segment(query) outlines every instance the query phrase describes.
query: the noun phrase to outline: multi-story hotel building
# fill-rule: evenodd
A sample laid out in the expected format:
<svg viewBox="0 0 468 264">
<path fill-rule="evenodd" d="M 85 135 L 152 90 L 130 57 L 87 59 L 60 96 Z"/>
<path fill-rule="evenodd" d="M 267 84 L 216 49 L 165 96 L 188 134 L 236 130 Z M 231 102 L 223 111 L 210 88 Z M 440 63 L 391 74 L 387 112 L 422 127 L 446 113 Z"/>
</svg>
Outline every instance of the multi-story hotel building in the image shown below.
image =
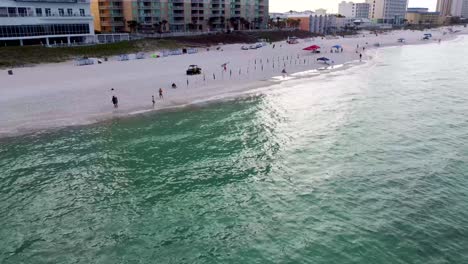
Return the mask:
<svg viewBox="0 0 468 264">
<path fill-rule="evenodd" d="M 268 0 L 92 0 L 92 11 L 95 18 L 95 26 L 98 31 L 105 32 L 114 32 L 131 31 L 136 24 L 140 30 L 149 30 L 165 32 L 205 31 L 234 29 L 238 30 L 247 29 L 265 29 L 268 21 Z"/>
<path fill-rule="evenodd" d="M 93 19 L 90 12 L 90 4 L 89 0 L 0 0 L 0 45 L 21 45 L 34 44 L 75 43 L 84 42 L 88 37 L 93 37 L 94 33 Z"/>
<path fill-rule="evenodd" d="M 463 5 L 464 0 L 438 0 L 437 3 L 437 8 L 436 10 L 441 13 L 442 16 L 456 16 L 458 17 L 462 15 L 462 11 Z"/>
<path fill-rule="evenodd" d="M 404 24 L 405 17 L 408 4 L 408 0 L 366 0 L 366 3 L 370 3 L 370 13 L 369 18 L 379 23 L 398 25 Z"/>
<path fill-rule="evenodd" d="M 358 3 L 342 1 L 339 5 L 339 14 L 340 14 L 348 18 L 369 18 L 370 4 L 368 3 Z"/>
</svg>

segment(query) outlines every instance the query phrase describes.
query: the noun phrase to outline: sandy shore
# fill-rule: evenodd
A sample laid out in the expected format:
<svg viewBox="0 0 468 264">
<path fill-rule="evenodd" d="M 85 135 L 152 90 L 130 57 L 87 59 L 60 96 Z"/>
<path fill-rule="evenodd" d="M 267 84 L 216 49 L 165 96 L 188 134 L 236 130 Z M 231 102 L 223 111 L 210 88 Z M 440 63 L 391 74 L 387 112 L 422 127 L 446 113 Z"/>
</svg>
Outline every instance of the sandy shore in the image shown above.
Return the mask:
<svg viewBox="0 0 468 264">
<path fill-rule="evenodd" d="M 451 27 L 461 31 L 455 34 L 448 33 L 447 28 L 443 28 L 426 31 L 395 31 L 377 36 L 366 33 L 350 38 L 300 40 L 300 44 L 292 45 L 281 42 L 255 50 L 241 50 L 242 44 L 220 46 L 221 50 L 211 49 L 210 51 L 202 50 L 196 54 L 173 56 L 155 59 L 151 58 L 140 60 L 118 61 L 115 57 L 106 63 L 87 66 L 75 66 L 73 62 L 41 65 L 34 67 L 14 69 L 14 76 L 9 76 L 6 71 L 0 71 L 0 136 L 27 132 L 32 130 L 90 123 L 112 117 L 189 104 L 228 94 L 234 94 L 250 89 L 289 79 L 280 77 L 284 67 L 288 73 L 300 72 L 329 66 L 315 60 L 323 56 L 332 59 L 334 66 L 350 62 L 359 63 L 359 54 L 363 53 L 363 62 L 372 58 L 362 48 L 373 49 L 375 43 L 380 43 L 380 47 L 429 43 L 438 43 L 439 38 L 443 41 L 450 40 L 461 34 L 466 34 L 468 30 L 462 27 Z M 189 64 L 197 64 L 204 70 L 202 75 L 186 77 L 185 72 Z M 322 54 L 313 54 L 301 49 L 314 44 L 321 46 Z M 330 53 L 331 46 L 340 44 L 345 50 L 341 53 Z M 116 111 L 111 104 L 111 96 L 115 94 L 119 99 L 119 107 Z M 432 40 L 422 41 L 423 33 L 432 33 Z M 164 99 L 159 99 L 158 91 L 161 87 L 164 92 Z M 156 99 L 156 104 L 154 109 L 150 98 L 154 95 Z M 177 89 L 169 88 L 173 82 L 177 84 Z M 398 38 L 405 38 L 405 43 L 398 43 Z M 226 72 L 222 67 L 223 63 L 228 63 Z"/>
</svg>

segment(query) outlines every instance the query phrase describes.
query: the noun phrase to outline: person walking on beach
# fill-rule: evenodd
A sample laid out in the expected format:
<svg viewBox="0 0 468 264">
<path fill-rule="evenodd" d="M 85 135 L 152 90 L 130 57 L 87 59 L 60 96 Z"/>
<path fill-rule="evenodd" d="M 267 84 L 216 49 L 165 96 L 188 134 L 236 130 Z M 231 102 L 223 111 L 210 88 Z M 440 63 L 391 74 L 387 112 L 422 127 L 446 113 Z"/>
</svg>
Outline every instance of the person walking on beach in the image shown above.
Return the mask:
<svg viewBox="0 0 468 264">
<path fill-rule="evenodd" d="M 152 103 L 154 109 L 155 106 L 155 99 L 153 94 L 152 99 Z"/>
<path fill-rule="evenodd" d="M 362 61 L 362 53 L 360 53 L 359 58 L 360 56 L 360 61 Z"/>
<path fill-rule="evenodd" d="M 163 99 L 163 91 L 161 87 L 159 90 L 159 98 L 162 99 Z"/>
<path fill-rule="evenodd" d="M 283 78 L 285 78 L 287 76 L 287 72 L 285 68 L 284 70 L 283 68 L 282 73 Z"/>
<path fill-rule="evenodd" d="M 114 106 L 114 108 L 118 108 L 118 99 L 115 95 L 113 96 L 112 97 L 112 102 Z"/>
</svg>

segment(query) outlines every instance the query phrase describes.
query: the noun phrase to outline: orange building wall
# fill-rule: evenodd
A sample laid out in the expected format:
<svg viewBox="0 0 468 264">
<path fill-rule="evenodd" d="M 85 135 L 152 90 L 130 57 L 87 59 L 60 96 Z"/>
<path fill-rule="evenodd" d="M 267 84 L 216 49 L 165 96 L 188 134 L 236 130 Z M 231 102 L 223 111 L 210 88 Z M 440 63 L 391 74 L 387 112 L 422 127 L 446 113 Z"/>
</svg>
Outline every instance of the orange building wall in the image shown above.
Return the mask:
<svg viewBox="0 0 468 264">
<path fill-rule="evenodd" d="M 306 31 L 310 31 L 310 17 L 288 17 L 288 18 L 297 20 L 301 20 L 300 21 L 299 29 L 302 30 Z"/>
</svg>

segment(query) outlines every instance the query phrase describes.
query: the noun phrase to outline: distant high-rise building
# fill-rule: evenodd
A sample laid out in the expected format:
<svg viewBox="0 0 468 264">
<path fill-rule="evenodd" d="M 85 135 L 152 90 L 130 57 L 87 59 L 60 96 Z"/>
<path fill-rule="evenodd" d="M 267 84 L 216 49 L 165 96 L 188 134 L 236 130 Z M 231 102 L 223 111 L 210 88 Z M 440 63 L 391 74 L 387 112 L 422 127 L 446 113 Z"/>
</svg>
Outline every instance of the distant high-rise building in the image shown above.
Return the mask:
<svg viewBox="0 0 468 264">
<path fill-rule="evenodd" d="M 129 31 L 136 26 L 140 29 L 166 32 L 169 31 L 174 32 L 197 31 L 222 30 L 233 29 L 237 30 L 248 29 L 265 29 L 268 22 L 268 10 L 269 0 L 135 0 L 131 1 L 121 0 L 92 0 L 92 9 L 95 16 L 95 25 L 96 29 L 105 32 L 114 32 Z"/>
<path fill-rule="evenodd" d="M 327 14 L 327 10 L 322 8 L 318 9 L 316 9 L 315 12 L 315 14 L 319 16 L 321 15 L 323 16 Z"/>
<path fill-rule="evenodd" d="M 403 24 L 405 19 L 406 11 L 408 4 L 408 0 L 366 0 L 366 3 L 370 4 L 370 13 L 369 18 L 370 18 L 380 23 L 399 25 Z"/>
<path fill-rule="evenodd" d="M 451 12 L 452 0 L 438 0 L 436 10 L 443 16 L 450 16 Z"/>
<path fill-rule="evenodd" d="M 358 3 L 342 1 L 339 5 L 339 14 L 349 18 L 367 18 L 369 17 L 370 5 L 369 3 Z"/>
<path fill-rule="evenodd" d="M 462 14 L 462 8 L 465 1 L 466 0 L 438 0 L 437 5 L 437 11 L 440 12 L 442 16 L 461 16 Z"/>
<path fill-rule="evenodd" d="M 462 9 L 461 16 L 464 18 L 468 18 L 468 0 L 463 0 Z"/>
</svg>

